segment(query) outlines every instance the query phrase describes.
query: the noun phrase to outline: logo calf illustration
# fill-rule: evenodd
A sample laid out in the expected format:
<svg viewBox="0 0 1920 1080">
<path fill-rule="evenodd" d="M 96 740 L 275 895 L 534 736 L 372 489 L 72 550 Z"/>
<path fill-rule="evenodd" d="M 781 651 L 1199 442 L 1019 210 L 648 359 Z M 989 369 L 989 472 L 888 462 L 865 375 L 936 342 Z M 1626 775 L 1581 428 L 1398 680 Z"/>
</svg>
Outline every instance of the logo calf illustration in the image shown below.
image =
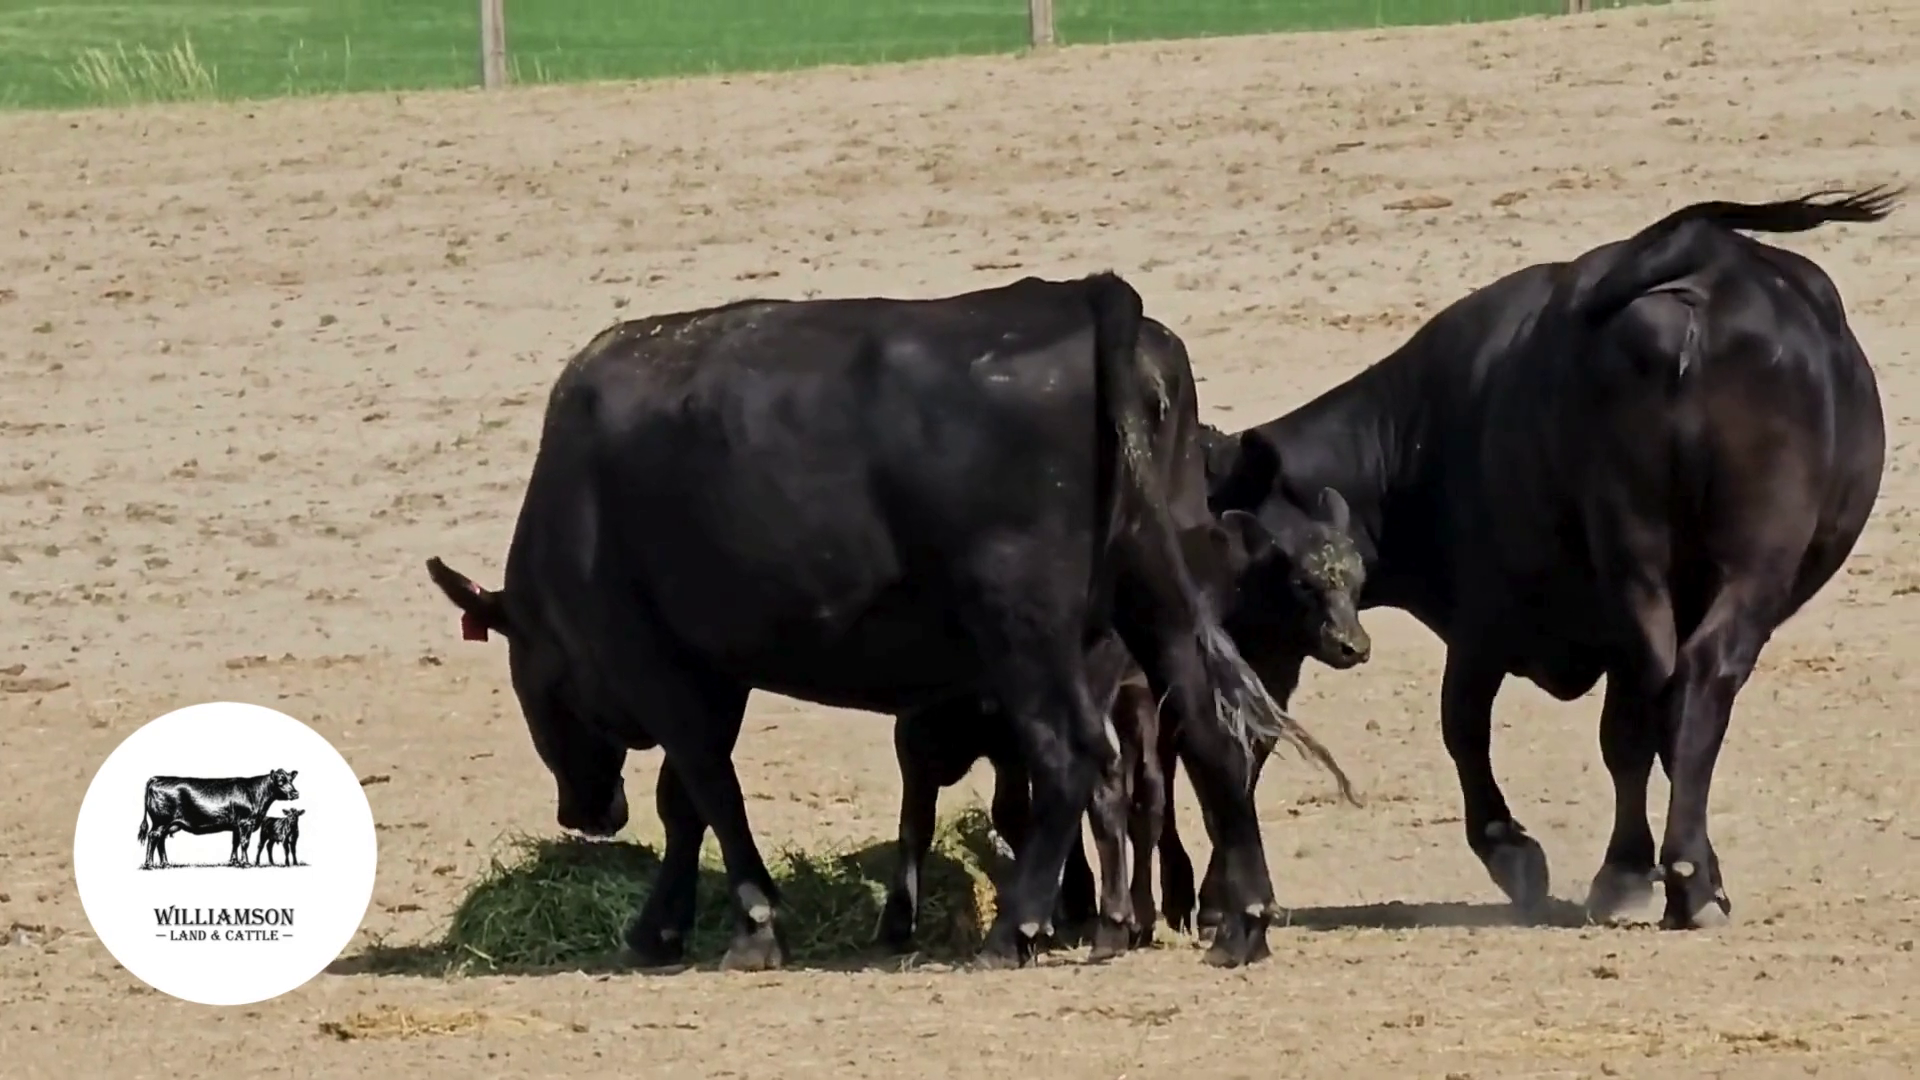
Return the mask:
<svg viewBox="0 0 1920 1080">
<path fill-rule="evenodd" d="M 289 808 L 283 816 L 262 818 L 259 831 L 260 840 L 253 865 L 260 866 L 264 855 L 265 865 L 274 865 L 272 858 L 274 845 L 279 845 L 285 866 L 297 865 L 297 848 L 300 816 L 306 812 L 300 808 Z"/>
<path fill-rule="evenodd" d="M 231 832 L 232 845 L 227 866 L 247 867 L 247 846 L 254 832 L 262 827 L 267 811 L 275 801 L 291 801 L 300 798 L 293 782 L 298 770 L 275 769 L 265 775 L 241 778 L 207 778 L 168 776 L 151 776 L 145 786 L 145 813 L 136 838 L 146 843 L 146 857 L 141 869 L 171 866 L 166 853 L 166 839 L 181 831 L 194 835 Z"/>
</svg>

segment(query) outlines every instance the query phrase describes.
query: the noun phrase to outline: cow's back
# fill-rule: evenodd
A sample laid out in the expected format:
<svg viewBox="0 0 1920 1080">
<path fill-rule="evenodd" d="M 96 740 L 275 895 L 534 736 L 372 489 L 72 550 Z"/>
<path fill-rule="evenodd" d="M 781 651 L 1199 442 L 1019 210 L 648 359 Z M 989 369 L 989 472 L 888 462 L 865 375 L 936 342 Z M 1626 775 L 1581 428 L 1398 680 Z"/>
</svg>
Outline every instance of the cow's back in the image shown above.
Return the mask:
<svg viewBox="0 0 1920 1080">
<path fill-rule="evenodd" d="M 1089 527 L 1099 499 L 1090 488 L 1098 445 L 1090 311 L 1081 285 L 1016 284 L 938 300 L 856 299 L 750 304 L 644 322 L 645 330 L 605 333 L 572 362 L 556 385 L 508 570 L 509 594 L 538 593 L 536 615 L 579 654 L 606 640 L 598 602 L 612 574 L 628 579 L 675 638 L 721 668 L 805 696 L 832 698 L 818 682 L 845 681 L 851 664 L 877 699 L 912 695 L 976 678 L 946 567 L 985 534 L 1067 536 Z"/>
</svg>

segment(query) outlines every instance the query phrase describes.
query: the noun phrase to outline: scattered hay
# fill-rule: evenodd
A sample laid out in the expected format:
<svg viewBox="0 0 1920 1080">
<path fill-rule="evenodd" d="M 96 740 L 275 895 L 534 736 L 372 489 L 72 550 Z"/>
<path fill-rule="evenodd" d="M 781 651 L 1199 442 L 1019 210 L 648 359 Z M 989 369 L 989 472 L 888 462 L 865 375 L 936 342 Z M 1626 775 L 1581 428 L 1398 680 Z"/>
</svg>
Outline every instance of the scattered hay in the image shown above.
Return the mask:
<svg viewBox="0 0 1920 1080">
<path fill-rule="evenodd" d="M 511 838 L 506 858 L 498 857 L 457 908 L 439 948 L 460 967 L 492 971 L 607 965 L 615 961 L 625 923 L 649 895 L 661 858 L 651 846 L 624 841 L 605 842 L 524 836 Z M 842 960 L 872 951 L 897 855 L 891 838 L 854 850 L 783 850 L 767 861 L 782 894 L 788 960 L 810 962 Z M 958 958 L 976 950 L 993 913 L 993 882 L 998 860 L 985 811 L 973 807 L 941 823 L 923 870 L 918 941 L 923 955 Z M 703 854 L 696 921 L 687 959 L 696 962 L 720 958 L 733 934 L 734 922 L 720 860 L 711 840 Z"/>
<path fill-rule="evenodd" d="M 537 1026 L 540 1022 L 531 1017 L 489 1015 L 475 1010 L 446 1011 L 417 1009 L 388 1005 L 380 1005 L 368 1010 L 356 1012 L 341 1020 L 321 1021 L 318 1026 L 321 1032 L 343 1041 L 460 1035 L 484 1028 Z"/>
</svg>

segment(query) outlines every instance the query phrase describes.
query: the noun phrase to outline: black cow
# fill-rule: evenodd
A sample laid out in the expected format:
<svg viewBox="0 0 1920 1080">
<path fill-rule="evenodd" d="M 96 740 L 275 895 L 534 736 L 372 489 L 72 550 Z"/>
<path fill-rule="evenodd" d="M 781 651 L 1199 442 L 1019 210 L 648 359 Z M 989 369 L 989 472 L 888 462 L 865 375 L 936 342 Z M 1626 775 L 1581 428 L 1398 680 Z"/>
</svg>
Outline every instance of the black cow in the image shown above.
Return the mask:
<svg viewBox="0 0 1920 1080">
<path fill-rule="evenodd" d="M 279 845 L 285 865 L 292 866 L 297 864 L 297 846 L 299 830 L 299 818 L 305 811 L 300 808 L 289 808 L 282 817 L 262 817 L 259 834 L 259 847 L 254 859 L 257 865 L 264 855 L 268 865 L 272 865 L 272 850 L 275 845 Z"/>
<path fill-rule="evenodd" d="M 1564 262 L 1526 267 L 1451 304 L 1388 357 L 1289 414 L 1241 433 L 1239 452 L 1216 464 L 1215 505 L 1267 507 L 1331 485 L 1351 504 L 1353 535 L 1368 560 L 1362 606 L 1402 608 L 1435 632 L 1448 646 L 1440 699 L 1445 743 L 1459 774 L 1468 844 L 1519 909 L 1536 910 L 1550 894 L 1546 856 L 1510 812 L 1490 766 L 1490 709 L 1507 676 L 1525 677 L 1561 701 L 1577 698 L 1607 678 L 1599 742 L 1617 794 L 1613 832 L 1587 902 L 1597 918 L 1649 900 L 1654 879 L 1665 883 L 1664 927 L 1691 929 L 1732 913 L 1707 825 L 1708 790 L 1733 703 L 1770 635 L 1830 579 L 1855 545 L 1877 495 L 1885 459 L 1884 423 L 1874 373 L 1849 327 L 1836 285 L 1814 262 L 1735 231 L 1797 232 L 1835 221 L 1878 222 L 1892 210 L 1897 191 L 1822 192 L 1773 203 L 1704 202 L 1680 209 L 1635 235 Z M 1664 838 L 1657 853 L 1647 818 L 1647 783 L 1656 756 L 1672 781 Z"/>
<path fill-rule="evenodd" d="M 144 816 L 136 838 L 146 843 L 145 869 L 170 866 L 165 848 L 167 838 L 180 831 L 198 836 L 227 830 L 233 837 L 228 866 L 247 866 L 246 844 L 273 802 L 300 798 L 293 782 L 298 770 L 275 769 L 264 775 L 244 778 L 202 778 L 155 775 L 147 781 L 144 794 Z"/>
<path fill-rule="evenodd" d="M 1163 405 L 1149 419 L 1149 436 L 1187 562 L 1240 649 L 1259 648 L 1268 668 L 1282 671 L 1292 661 L 1290 680 L 1278 685 L 1254 662 L 1268 690 L 1291 692 L 1304 656 L 1315 656 L 1336 669 L 1364 662 L 1371 647 L 1356 612 L 1359 578 L 1338 572 L 1360 564 L 1359 554 L 1344 530 L 1344 507 L 1337 492 L 1325 490 L 1314 515 L 1278 508 L 1265 520 L 1231 509 L 1217 523 L 1207 508 L 1203 461 L 1226 437 L 1199 422 L 1197 396 L 1186 346 L 1167 326 L 1149 317 L 1142 321 L 1139 349 Z M 1162 723 L 1147 679 L 1117 636 L 1108 633 L 1087 654 L 1088 685 L 1113 724 L 1122 758 L 1097 781 L 1088 817 L 1102 870 L 1092 956 L 1096 961 L 1153 941 L 1154 911 L 1149 870 L 1158 847 L 1170 922 L 1184 926 L 1193 908 L 1192 866 L 1171 825 L 1170 779 L 1178 753 L 1178 727 Z M 933 839 L 939 790 L 957 783 L 984 757 L 995 770 L 991 815 L 995 828 L 1016 850 L 1026 832 L 1028 784 L 1014 728 L 989 700 L 960 697 L 897 719 L 894 738 L 902 779 L 898 866 L 881 924 L 882 939 L 895 950 L 909 947 L 917 919 L 920 866 Z M 1065 872 L 1058 915 L 1071 925 L 1095 915 L 1094 881 L 1081 844 L 1074 843 Z M 1345 776 L 1317 747 L 1312 753 L 1338 777 L 1343 795 L 1353 798 Z"/>
<path fill-rule="evenodd" d="M 698 845 L 709 824 L 720 842 L 739 925 L 726 964 L 758 969 L 783 962 L 777 891 L 752 838 L 731 754 L 751 689 L 827 705 L 897 714 L 961 693 L 990 695 L 1012 712 L 1034 784 L 1034 825 L 981 952 L 987 963 L 1020 963 L 1049 916 L 1067 852 L 1098 771 L 1117 754 L 1082 672 L 1086 644 L 1111 625 L 1184 717 L 1196 785 L 1216 820 L 1233 912 L 1209 959 L 1234 965 L 1263 957 L 1272 890 L 1250 792 L 1251 740 L 1292 734 L 1187 574 L 1145 435 L 1139 294 L 1116 275 L 1070 281 L 1026 280 L 943 299 L 752 300 L 624 323 L 605 331 L 571 360 L 555 384 L 499 593 L 485 591 L 433 559 L 428 571 L 474 632 L 496 630 L 508 639 L 511 678 L 539 754 L 555 777 L 562 826 L 608 836 L 628 817 L 620 772 L 627 750 L 660 746 L 666 757 L 655 796 L 667 838 L 659 882 L 624 936 L 641 963 L 677 961 L 690 927 Z"/>
</svg>

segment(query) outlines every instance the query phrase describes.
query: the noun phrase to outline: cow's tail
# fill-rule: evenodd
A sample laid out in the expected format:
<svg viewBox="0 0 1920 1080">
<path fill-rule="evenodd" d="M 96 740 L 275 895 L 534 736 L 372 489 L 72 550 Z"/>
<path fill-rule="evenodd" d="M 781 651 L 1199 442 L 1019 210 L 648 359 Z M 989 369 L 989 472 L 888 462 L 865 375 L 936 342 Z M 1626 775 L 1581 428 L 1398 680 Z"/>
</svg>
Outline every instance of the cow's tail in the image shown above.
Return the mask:
<svg viewBox="0 0 1920 1080">
<path fill-rule="evenodd" d="M 143 842 L 147 840 L 150 833 L 151 817 L 151 811 L 143 810 L 142 820 L 138 830 L 136 839 Z"/>
<path fill-rule="evenodd" d="M 1790 199 L 1753 204 L 1724 201 L 1700 202 L 1678 209 L 1640 231 L 1613 252 L 1610 267 L 1590 283 L 1574 289 L 1570 298 L 1573 312 L 1591 325 L 1603 324 L 1635 300 L 1660 285 L 1682 278 L 1700 267 L 1715 249 L 1709 241 L 1728 230 L 1769 233 L 1803 232 L 1834 222 L 1872 223 L 1885 219 L 1897 206 L 1906 189 L 1877 187 L 1858 191 L 1823 189 Z"/>
<path fill-rule="evenodd" d="M 1163 554 L 1156 561 L 1172 578 L 1183 605 L 1193 612 L 1195 640 L 1213 700 L 1215 720 L 1242 750 L 1251 780 L 1254 743 L 1285 741 L 1333 775 L 1345 800 L 1357 802 L 1351 782 L 1329 752 L 1274 700 L 1240 653 L 1188 571 L 1154 463 L 1144 410 L 1138 344 L 1144 305 L 1135 288 L 1113 273 L 1101 273 L 1086 279 L 1095 328 L 1096 394 L 1103 423 L 1102 459 L 1113 483 L 1104 487 L 1115 501 L 1099 519 L 1124 529 L 1129 506 L 1137 513 L 1147 545 Z"/>
</svg>

